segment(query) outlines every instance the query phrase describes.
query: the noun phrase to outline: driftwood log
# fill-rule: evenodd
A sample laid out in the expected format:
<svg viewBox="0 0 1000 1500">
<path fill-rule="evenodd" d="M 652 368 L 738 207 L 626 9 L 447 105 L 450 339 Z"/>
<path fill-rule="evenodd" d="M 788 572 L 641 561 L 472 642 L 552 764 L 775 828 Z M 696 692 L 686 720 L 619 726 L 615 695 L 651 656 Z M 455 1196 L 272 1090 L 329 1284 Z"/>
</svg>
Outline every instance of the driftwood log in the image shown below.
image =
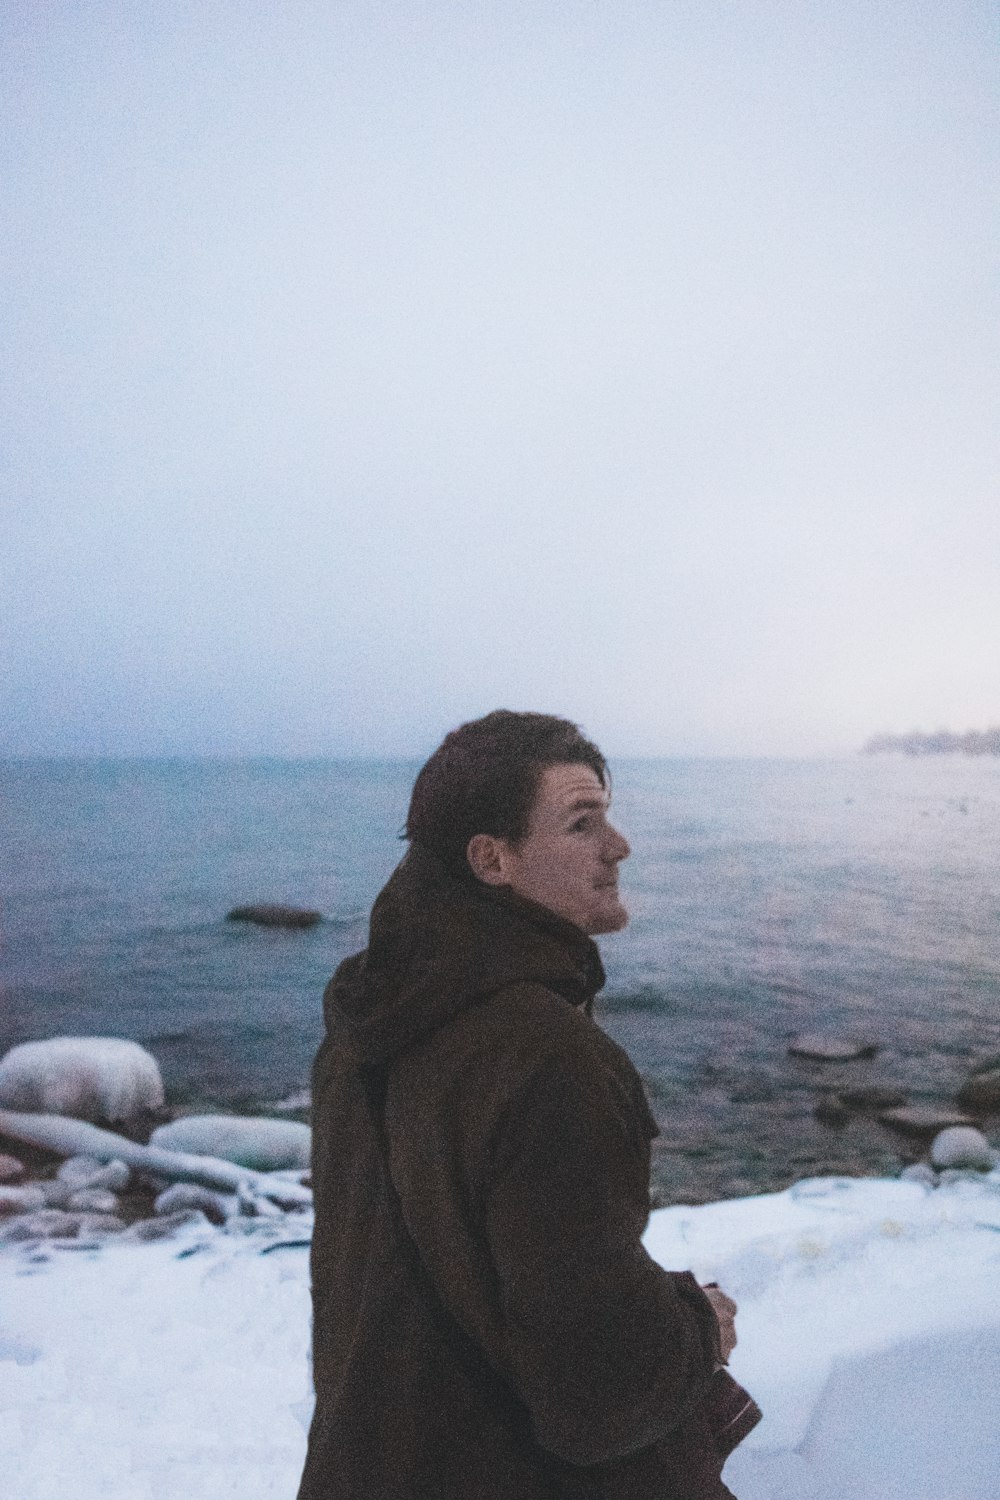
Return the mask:
<svg viewBox="0 0 1000 1500">
<path fill-rule="evenodd" d="M 221 1159 L 141 1145 L 115 1133 L 79 1120 L 53 1115 L 0 1110 L 0 1135 L 66 1157 L 84 1155 L 103 1161 L 119 1160 L 132 1167 L 172 1182 L 193 1182 L 215 1189 L 259 1196 L 285 1209 L 311 1207 L 313 1199 L 310 1189 L 282 1174 L 262 1173 Z"/>
</svg>

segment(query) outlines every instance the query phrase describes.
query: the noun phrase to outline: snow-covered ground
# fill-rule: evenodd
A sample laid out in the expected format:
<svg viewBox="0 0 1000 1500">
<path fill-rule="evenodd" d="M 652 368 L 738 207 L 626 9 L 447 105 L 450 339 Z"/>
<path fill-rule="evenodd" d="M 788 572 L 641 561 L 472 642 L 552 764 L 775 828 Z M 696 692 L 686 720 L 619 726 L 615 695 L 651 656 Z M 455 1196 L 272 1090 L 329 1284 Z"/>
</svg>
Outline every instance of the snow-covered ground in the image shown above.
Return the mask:
<svg viewBox="0 0 1000 1500">
<path fill-rule="evenodd" d="M 726 1466 L 726 1480 L 742 1500 L 998 1500 L 1000 1482 L 1000 1168 L 985 1176 L 955 1176 L 934 1189 L 913 1181 L 816 1179 L 779 1194 L 655 1213 L 646 1238 L 650 1251 L 665 1264 L 719 1282 L 741 1304 L 733 1372 L 758 1398 L 766 1418 Z M 310 1404 L 307 1356 L 309 1309 L 305 1215 L 290 1215 L 278 1226 L 234 1234 L 195 1224 L 168 1242 L 27 1250 L 10 1244 L 0 1252 L 0 1434 L 5 1494 L 16 1500 L 264 1500 L 293 1500 L 302 1463 Z"/>
</svg>

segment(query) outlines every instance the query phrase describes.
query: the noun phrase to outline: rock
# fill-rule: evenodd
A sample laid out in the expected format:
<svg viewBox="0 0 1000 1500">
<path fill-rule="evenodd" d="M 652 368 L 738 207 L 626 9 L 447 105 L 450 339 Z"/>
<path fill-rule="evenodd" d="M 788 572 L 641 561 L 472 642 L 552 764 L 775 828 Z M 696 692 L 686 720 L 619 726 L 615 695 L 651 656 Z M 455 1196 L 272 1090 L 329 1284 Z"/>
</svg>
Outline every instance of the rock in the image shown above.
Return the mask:
<svg viewBox="0 0 1000 1500">
<path fill-rule="evenodd" d="M 996 1161 L 996 1154 L 983 1134 L 976 1127 L 964 1126 L 953 1126 L 944 1129 L 935 1137 L 931 1147 L 930 1158 L 933 1165 L 940 1169 L 971 1169 L 979 1171 L 991 1171 Z"/>
<path fill-rule="evenodd" d="M 298 929 L 310 928 L 322 921 L 322 914 L 318 911 L 277 904 L 253 904 L 232 909 L 228 912 L 225 920 L 235 922 L 247 922 L 265 926 Z"/>
<path fill-rule="evenodd" d="M 291 1112 L 306 1111 L 311 1108 L 311 1090 L 307 1088 L 295 1092 L 284 1099 L 275 1102 L 267 1106 L 271 1110 L 276 1113 L 281 1112 Z"/>
<path fill-rule="evenodd" d="M 902 1133 L 917 1136 L 934 1135 L 948 1127 L 957 1125 L 972 1126 L 975 1122 L 959 1111 L 929 1106 L 907 1105 L 880 1112 L 878 1116 L 879 1121 Z"/>
<path fill-rule="evenodd" d="M 312 1207 L 312 1191 L 297 1182 L 283 1180 L 283 1174 L 256 1171 L 217 1157 L 172 1151 L 164 1148 L 138 1144 L 120 1135 L 83 1121 L 53 1115 L 18 1112 L 0 1109 L 0 1133 L 10 1138 L 64 1157 L 93 1156 L 108 1163 L 121 1161 L 144 1175 L 152 1173 L 169 1181 L 192 1181 L 231 1193 L 245 1186 L 258 1196 L 272 1200 L 283 1209 Z M 291 1122 L 281 1122 L 286 1129 L 306 1129 Z"/>
<path fill-rule="evenodd" d="M 816 1032 L 799 1034 L 790 1042 L 787 1049 L 790 1055 L 823 1061 L 849 1061 L 874 1056 L 878 1045 L 868 1040 L 843 1037 L 827 1033 Z"/>
<path fill-rule="evenodd" d="M 241 1211 L 237 1194 L 224 1194 L 196 1184 L 178 1183 L 169 1187 L 156 1198 L 153 1210 L 158 1217 L 171 1216 L 181 1211 L 200 1210 L 211 1223 L 221 1225 Z"/>
<path fill-rule="evenodd" d="M 900 1174 L 900 1180 L 916 1182 L 930 1188 L 936 1187 L 937 1177 L 932 1167 L 925 1163 L 921 1162 L 908 1165 Z"/>
<path fill-rule="evenodd" d="M 105 1164 L 96 1157 L 77 1155 L 68 1158 L 61 1163 L 56 1174 L 58 1180 L 69 1185 L 71 1189 L 88 1186 L 96 1175 L 103 1170 Z"/>
<path fill-rule="evenodd" d="M 197 1210 L 181 1210 L 170 1214 L 137 1221 L 128 1228 L 124 1237 L 142 1242 L 149 1242 L 167 1238 L 183 1228 L 200 1226 L 209 1227 L 208 1222 L 204 1214 Z"/>
<path fill-rule="evenodd" d="M 72 1177 L 68 1180 L 58 1177 L 54 1180 L 43 1182 L 40 1186 L 44 1194 L 46 1206 L 76 1212 L 93 1212 L 100 1213 L 115 1212 L 119 1206 L 116 1194 L 100 1180 L 104 1174 L 100 1170 L 91 1177 L 79 1183 Z"/>
<path fill-rule="evenodd" d="M 873 1084 L 840 1090 L 838 1097 L 848 1109 L 856 1112 L 877 1111 L 897 1107 L 906 1104 L 907 1096 L 905 1091 L 890 1086 Z"/>
<path fill-rule="evenodd" d="M 94 1214 L 114 1214 L 120 1205 L 115 1194 L 106 1188 L 89 1187 L 76 1190 L 70 1194 L 66 1206 L 69 1211 Z"/>
<path fill-rule="evenodd" d="M 0 1184 L 15 1183 L 25 1176 L 25 1166 L 19 1159 L 4 1153 L 0 1153 Z"/>
<path fill-rule="evenodd" d="M 22 1186 L 6 1185 L 0 1187 L 0 1218 L 12 1215 L 32 1212 L 46 1207 L 46 1197 L 43 1189 L 40 1185 L 31 1184 Z"/>
<path fill-rule="evenodd" d="M 130 1169 L 124 1162 L 117 1160 L 102 1162 L 92 1157 L 76 1156 L 67 1159 L 59 1167 L 56 1175 L 59 1180 L 69 1185 L 71 1191 L 87 1188 L 99 1188 L 117 1192 L 125 1191 L 130 1185 L 132 1174 Z"/>
<path fill-rule="evenodd" d="M 51 1208 L 67 1209 L 70 1197 L 75 1189 L 69 1184 L 57 1179 L 42 1181 L 39 1186 L 44 1198 L 45 1206 Z"/>
<path fill-rule="evenodd" d="M 136 1042 L 114 1037 L 58 1037 L 14 1046 L 0 1062 L 0 1108 L 22 1112 L 38 1112 L 89 1121 L 113 1123 L 130 1120 L 163 1107 L 165 1095 L 157 1061 Z"/>
<path fill-rule="evenodd" d="M 814 1108 L 813 1113 L 815 1117 L 823 1123 L 833 1126 L 845 1125 L 850 1117 L 850 1112 L 838 1094 L 828 1094 L 821 1097 Z"/>
<path fill-rule="evenodd" d="M 129 1227 L 123 1219 L 111 1213 L 99 1213 L 85 1212 L 80 1215 L 79 1236 L 94 1236 L 98 1237 L 122 1233 Z"/>
<path fill-rule="evenodd" d="M 985 1114 L 1000 1113 L 1000 1066 L 975 1072 L 961 1088 L 957 1096 L 959 1104 L 967 1110 Z"/>
<path fill-rule="evenodd" d="M 156 1129 L 150 1139 L 150 1146 L 175 1151 L 216 1157 L 263 1172 L 308 1167 L 310 1162 L 311 1132 L 308 1126 L 294 1121 L 222 1115 L 204 1115 L 183 1117 Z"/>
<path fill-rule="evenodd" d="M 45 1208 L 18 1216 L 0 1224 L 0 1239 L 6 1242 L 18 1242 L 35 1239 L 73 1238 L 77 1234 L 81 1221 L 79 1215 L 52 1208 Z"/>
</svg>

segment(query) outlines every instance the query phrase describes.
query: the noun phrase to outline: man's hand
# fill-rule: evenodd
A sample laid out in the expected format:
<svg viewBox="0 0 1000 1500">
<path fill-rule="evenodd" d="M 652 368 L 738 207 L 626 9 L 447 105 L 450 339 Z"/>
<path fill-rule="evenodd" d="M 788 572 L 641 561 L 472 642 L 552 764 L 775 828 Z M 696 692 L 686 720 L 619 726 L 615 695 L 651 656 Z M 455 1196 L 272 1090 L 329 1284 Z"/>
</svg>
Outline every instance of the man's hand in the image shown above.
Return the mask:
<svg viewBox="0 0 1000 1500">
<path fill-rule="evenodd" d="M 737 1312 L 737 1304 L 722 1291 L 715 1282 L 704 1285 L 703 1289 L 715 1312 L 719 1327 L 722 1361 L 726 1363 L 737 1342 L 734 1319 Z"/>
</svg>

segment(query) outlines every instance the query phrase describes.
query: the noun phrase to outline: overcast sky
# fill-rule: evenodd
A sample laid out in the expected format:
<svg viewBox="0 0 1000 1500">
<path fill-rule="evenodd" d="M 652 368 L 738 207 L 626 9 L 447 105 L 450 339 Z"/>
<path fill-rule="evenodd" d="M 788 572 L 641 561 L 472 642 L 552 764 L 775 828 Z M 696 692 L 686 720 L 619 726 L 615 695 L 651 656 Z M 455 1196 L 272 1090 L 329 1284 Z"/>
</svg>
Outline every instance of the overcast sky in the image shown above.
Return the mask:
<svg viewBox="0 0 1000 1500">
<path fill-rule="evenodd" d="M 259 0 L 6 0 L 2 12 L 2 541 L 0 545 L 0 753 L 423 754 L 454 724 L 498 705 L 565 712 L 615 754 L 822 754 L 852 751 L 872 732 L 1000 722 L 1000 278 L 1000 10 L 994 0 Z"/>
</svg>

